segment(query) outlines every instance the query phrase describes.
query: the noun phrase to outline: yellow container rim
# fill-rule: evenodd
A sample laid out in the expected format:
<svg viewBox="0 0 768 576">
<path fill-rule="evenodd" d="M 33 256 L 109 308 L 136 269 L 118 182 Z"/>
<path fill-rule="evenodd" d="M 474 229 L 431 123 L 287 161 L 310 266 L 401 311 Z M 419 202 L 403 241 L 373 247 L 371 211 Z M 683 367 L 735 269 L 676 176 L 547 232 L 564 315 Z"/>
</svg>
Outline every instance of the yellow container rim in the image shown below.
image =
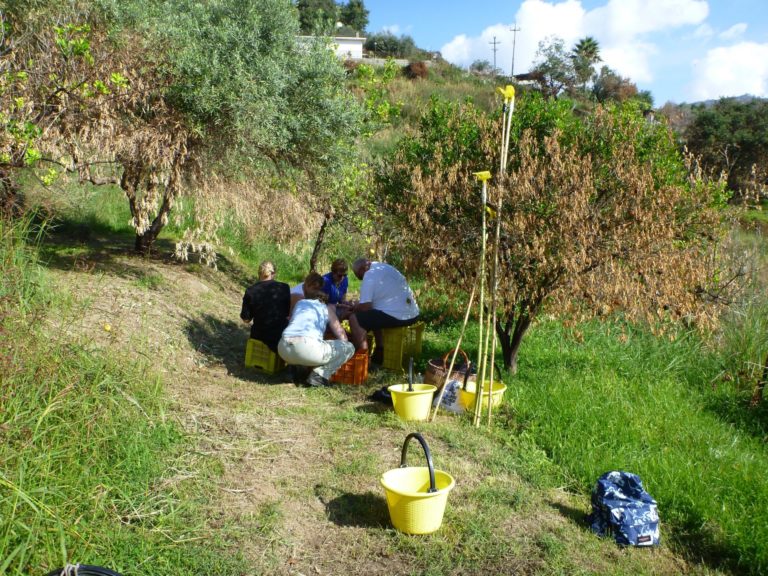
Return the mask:
<svg viewBox="0 0 768 576">
<path fill-rule="evenodd" d="M 416 395 L 433 393 L 437 390 L 436 386 L 429 384 L 413 384 L 413 391 L 408 391 L 409 385 L 407 384 L 397 384 L 395 385 L 391 385 L 387 388 L 390 393 L 394 393 L 406 395 Z"/>
<path fill-rule="evenodd" d="M 432 498 L 439 495 L 450 492 L 455 486 L 455 479 L 448 473 L 438 469 L 434 470 L 436 486 L 438 483 L 438 477 L 449 480 L 449 483 L 445 486 L 436 490 L 436 492 L 421 492 L 408 491 L 396 488 L 386 481 L 389 476 L 394 476 L 393 472 L 403 471 L 403 473 L 410 472 L 429 471 L 429 467 L 408 467 L 404 468 L 395 468 L 384 473 L 380 478 L 380 482 L 385 490 L 405 497 L 417 499 Z"/>
</svg>

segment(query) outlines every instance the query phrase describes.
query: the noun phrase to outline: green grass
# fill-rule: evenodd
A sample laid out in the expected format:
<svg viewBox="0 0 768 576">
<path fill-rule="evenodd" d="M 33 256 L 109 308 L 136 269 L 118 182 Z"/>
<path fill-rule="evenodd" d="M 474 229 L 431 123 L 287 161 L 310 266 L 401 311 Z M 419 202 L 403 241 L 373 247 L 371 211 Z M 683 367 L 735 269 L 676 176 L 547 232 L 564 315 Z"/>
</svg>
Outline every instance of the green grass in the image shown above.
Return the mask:
<svg viewBox="0 0 768 576">
<path fill-rule="evenodd" d="M 533 325 L 521 348 L 519 375 L 505 378 L 509 388 L 492 430 L 474 429 L 465 419 L 450 417 L 428 428 L 435 455 L 468 484 L 447 510 L 444 529 L 427 538 L 408 538 L 380 524 L 380 496 L 351 494 L 341 488 L 382 472 L 382 463 L 361 438 L 406 434 L 411 428 L 388 411 L 363 411 L 359 392 L 319 391 L 305 417 L 322 419 L 322 433 L 341 455 L 327 470 L 327 483 L 313 489 L 319 497 L 333 502 L 341 523 L 367 522 L 364 540 L 381 540 L 401 557 L 409 557 L 412 574 L 504 572 L 524 557 L 521 571 L 554 574 L 590 573 L 652 573 L 648 563 L 627 553 L 618 565 L 610 544 L 591 537 L 578 510 L 570 531 L 559 525 L 537 524 L 526 541 L 502 536 L 511 518 L 540 523 L 549 493 L 559 487 L 583 503 L 598 476 L 610 468 L 637 472 L 659 504 L 664 542 L 705 570 L 758 574 L 768 570 L 768 408 L 748 409 L 750 375 L 740 373 L 740 365 L 765 355 L 767 303 L 757 295 L 728 321 L 720 339 L 707 346 L 692 335 L 657 337 L 617 321 L 579 326 L 583 339 L 553 320 Z M 222 471 L 217 459 L 189 459 L 187 438 L 167 419 L 163 387 L 148 365 L 131 357 L 114 357 L 93 351 L 86 342 L 41 336 L 42 318 L 60 311 L 36 265 L 28 229 L 3 226 L 0 287 L 2 384 L 0 399 L 0 574 L 23 574 L 63 564 L 64 559 L 113 566 L 140 566 L 151 557 L 154 574 L 248 574 L 243 558 L 229 549 L 232 539 L 254 537 L 268 548 L 270 561 L 277 565 L 285 509 L 282 502 L 267 502 L 244 524 L 206 528 L 206 482 Z M 454 346 L 459 324 L 445 315 L 461 304 L 444 299 L 435 288 L 415 281 L 429 326 L 418 371 Z M 264 257 L 276 261 L 280 277 L 298 282 L 303 261 L 266 242 L 251 242 L 233 222 L 224 236 L 236 257 L 253 269 Z M 135 283 L 149 291 L 164 287 L 163 276 L 153 272 L 139 277 Z M 464 349 L 474 358 L 477 335 L 473 326 L 465 337 Z M 101 231 L 119 235 L 118 217 L 107 216 Z M 399 377 L 374 375 L 371 384 L 384 385 Z M 62 249 L 79 256 L 88 246 L 68 245 Z M 274 414 L 291 413 L 293 407 L 276 408 Z M 89 219 L 69 221 L 89 228 Z"/>
<path fill-rule="evenodd" d="M 165 417 L 166 403 L 162 386 L 146 365 L 131 358 L 118 358 L 92 350 L 89 344 L 60 335 L 45 337 L 40 329 L 46 315 L 60 313 L 54 297 L 47 306 L 43 296 L 51 296 L 28 243 L 29 221 L 13 225 L 0 221 L 0 318 L 2 378 L 0 396 L 0 574 L 21 575 L 44 573 L 68 562 L 112 566 L 140 566 L 152 559 L 152 574 L 189 574 L 193 573 L 240 574 L 244 568 L 237 553 L 223 553 L 225 541 L 196 544 L 196 539 L 205 534 L 200 502 L 204 497 L 205 468 L 191 471 L 196 480 L 182 481 L 188 460 L 182 433 Z"/>
<path fill-rule="evenodd" d="M 515 413 L 514 425 L 536 440 L 569 479 L 573 488 L 586 493 L 600 474 L 617 468 L 640 474 L 649 492 L 658 500 L 664 536 L 687 554 L 756 574 L 768 569 L 768 458 L 764 438 L 738 428 L 712 405 L 721 395 L 710 386 L 719 369 L 716 356 L 706 350 L 693 336 L 683 336 L 673 342 L 630 329 L 628 341 L 622 342 L 623 327 L 609 324 L 584 325 L 584 344 L 579 344 L 556 322 L 538 325 L 523 346 L 519 376 L 511 380 L 507 397 Z M 768 423 L 762 411 L 762 434 L 768 433 Z"/>
</svg>

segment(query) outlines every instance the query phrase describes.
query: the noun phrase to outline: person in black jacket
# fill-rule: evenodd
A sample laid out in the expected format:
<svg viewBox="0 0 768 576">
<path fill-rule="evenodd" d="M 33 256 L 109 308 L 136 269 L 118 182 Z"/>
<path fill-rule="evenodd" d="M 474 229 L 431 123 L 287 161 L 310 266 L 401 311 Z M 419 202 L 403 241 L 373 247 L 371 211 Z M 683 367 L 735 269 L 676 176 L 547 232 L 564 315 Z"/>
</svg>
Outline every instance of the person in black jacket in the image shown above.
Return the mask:
<svg viewBox="0 0 768 576">
<path fill-rule="evenodd" d="M 264 342 L 273 352 L 277 352 L 277 345 L 287 324 L 290 310 L 290 288 L 288 284 L 275 280 L 276 269 L 273 263 L 269 261 L 263 261 L 259 267 L 259 281 L 247 289 L 244 295 L 240 317 L 247 324 L 251 324 L 251 338 Z"/>
</svg>

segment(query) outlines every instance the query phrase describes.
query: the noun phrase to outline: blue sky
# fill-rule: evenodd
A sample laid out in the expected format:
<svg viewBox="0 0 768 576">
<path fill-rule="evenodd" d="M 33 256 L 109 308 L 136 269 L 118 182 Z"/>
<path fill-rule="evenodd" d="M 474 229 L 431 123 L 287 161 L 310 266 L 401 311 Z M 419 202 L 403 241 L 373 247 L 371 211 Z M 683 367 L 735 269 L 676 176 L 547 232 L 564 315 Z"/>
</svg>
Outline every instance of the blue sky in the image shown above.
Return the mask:
<svg viewBox="0 0 768 576">
<path fill-rule="evenodd" d="M 600 43 L 603 63 L 636 83 L 641 90 L 650 90 L 658 107 L 669 101 L 679 103 L 746 94 L 768 97 L 768 0 L 476 0 L 472 2 L 453 0 L 364 0 L 370 13 L 368 31 L 410 35 L 421 48 L 440 51 L 449 62 L 466 67 L 476 60 L 494 60 L 491 42 L 497 39 L 496 66 L 509 73 L 512 67 L 513 25 L 520 29 L 514 36 L 514 70 L 516 74 L 527 71 L 535 60 L 539 42 L 552 37 L 561 37 L 569 49 L 581 38 L 591 35 Z"/>
</svg>

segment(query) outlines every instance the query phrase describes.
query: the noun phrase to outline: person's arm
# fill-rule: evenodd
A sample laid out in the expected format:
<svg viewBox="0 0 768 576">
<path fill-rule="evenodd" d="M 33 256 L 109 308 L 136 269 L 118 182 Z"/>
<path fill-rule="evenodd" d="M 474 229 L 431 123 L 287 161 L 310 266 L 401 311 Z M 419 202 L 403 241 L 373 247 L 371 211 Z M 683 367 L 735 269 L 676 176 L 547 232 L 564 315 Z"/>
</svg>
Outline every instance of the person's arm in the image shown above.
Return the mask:
<svg viewBox="0 0 768 576">
<path fill-rule="evenodd" d="M 252 317 L 250 309 L 250 299 L 247 293 L 243 296 L 243 301 L 241 309 L 240 317 L 243 323 L 250 324 L 253 318 Z"/>
<path fill-rule="evenodd" d="M 290 302 L 289 317 L 291 316 L 294 308 L 297 302 L 298 302 L 304 298 L 303 295 L 302 295 L 295 293 L 291 293 L 290 296 Z"/>
<path fill-rule="evenodd" d="M 327 305 L 328 313 L 328 326 L 334 336 L 338 339 L 344 341 L 348 341 L 347 335 L 340 323 L 336 314 L 335 309 L 335 305 L 329 304 Z"/>
<path fill-rule="evenodd" d="M 363 303 L 359 303 L 353 306 L 352 310 L 353 314 L 355 312 L 361 312 L 373 309 L 373 305 L 372 302 L 367 302 Z"/>
</svg>

